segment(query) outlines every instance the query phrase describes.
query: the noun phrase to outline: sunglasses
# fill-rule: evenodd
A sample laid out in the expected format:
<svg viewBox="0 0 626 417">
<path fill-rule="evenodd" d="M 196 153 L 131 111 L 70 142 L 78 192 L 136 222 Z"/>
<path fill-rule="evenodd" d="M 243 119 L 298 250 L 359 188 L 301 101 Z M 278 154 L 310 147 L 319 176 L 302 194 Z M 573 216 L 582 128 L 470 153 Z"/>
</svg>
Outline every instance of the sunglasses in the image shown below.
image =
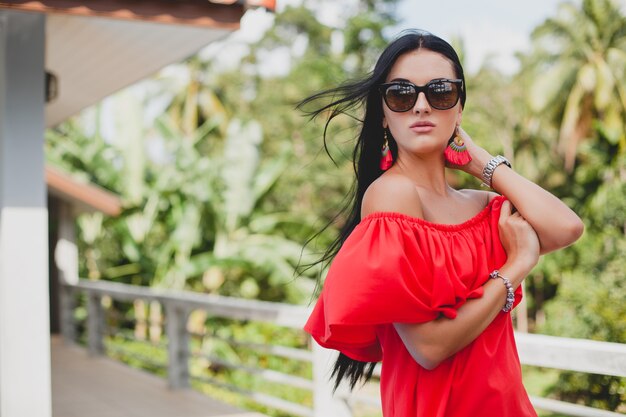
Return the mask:
<svg viewBox="0 0 626 417">
<path fill-rule="evenodd" d="M 389 109 L 395 112 L 406 112 L 413 108 L 420 92 L 424 93 L 427 101 L 432 108 L 440 110 L 446 110 L 455 106 L 459 100 L 463 86 L 463 81 L 459 79 L 433 79 L 421 87 L 407 81 L 397 81 L 380 85 L 380 91 L 385 102 Z"/>
</svg>

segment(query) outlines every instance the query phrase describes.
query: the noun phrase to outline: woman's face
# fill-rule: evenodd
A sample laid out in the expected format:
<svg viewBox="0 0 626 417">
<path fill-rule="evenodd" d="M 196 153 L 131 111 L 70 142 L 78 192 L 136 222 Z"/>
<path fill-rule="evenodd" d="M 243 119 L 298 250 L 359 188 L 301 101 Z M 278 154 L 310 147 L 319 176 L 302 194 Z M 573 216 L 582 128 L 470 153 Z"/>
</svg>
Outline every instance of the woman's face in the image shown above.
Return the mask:
<svg viewBox="0 0 626 417">
<path fill-rule="evenodd" d="M 462 109 L 460 99 L 453 108 L 445 110 L 439 110 L 432 107 L 428 102 L 423 92 L 420 92 L 413 108 L 405 112 L 395 112 L 389 109 L 383 100 L 383 127 L 389 129 L 398 146 L 399 157 L 402 158 L 402 153 L 409 153 L 417 155 L 426 155 L 432 153 L 443 153 L 456 127 L 461 124 Z M 434 79 L 444 78 L 453 79 L 457 78 L 451 62 L 441 54 L 425 49 L 418 49 L 401 55 L 394 64 L 385 81 L 387 83 L 394 81 L 408 81 L 418 86 L 422 86 Z"/>
</svg>

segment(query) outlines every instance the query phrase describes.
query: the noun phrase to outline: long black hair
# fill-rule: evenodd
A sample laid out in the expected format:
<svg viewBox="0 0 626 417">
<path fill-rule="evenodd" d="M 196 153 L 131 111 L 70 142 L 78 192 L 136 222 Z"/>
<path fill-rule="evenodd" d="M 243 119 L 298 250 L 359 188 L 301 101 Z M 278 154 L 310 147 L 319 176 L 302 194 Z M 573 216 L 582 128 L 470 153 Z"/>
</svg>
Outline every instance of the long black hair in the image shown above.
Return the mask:
<svg viewBox="0 0 626 417">
<path fill-rule="evenodd" d="M 404 32 L 387 46 L 380 56 L 373 70 L 362 79 L 345 83 L 338 87 L 323 91 L 306 98 L 298 104 L 297 108 L 314 118 L 323 113 L 329 113 L 324 130 L 324 146 L 328 153 L 327 134 L 329 125 L 336 116 L 364 108 L 364 115 L 353 153 L 353 165 L 356 178 L 349 200 L 336 217 L 323 230 L 341 216 L 346 218 L 346 222 L 341 228 L 338 236 L 315 264 L 328 265 L 337 253 L 346 239 L 361 220 L 361 208 L 363 196 L 369 185 L 383 173 L 379 166 L 384 139 L 382 98 L 378 86 L 385 82 L 387 76 L 398 57 L 408 52 L 420 49 L 424 49 L 439 53 L 451 62 L 456 77 L 462 80 L 465 87 L 464 73 L 458 55 L 449 43 L 428 32 L 417 30 L 409 30 Z M 375 364 L 354 360 L 341 353 L 336 361 L 330 379 L 335 378 L 334 391 L 346 377 L 352 390 L 360 379 L 365 382 L 371 378 Z M 397 160 L 397 146 L 390 134 L 388 142 L 394 160 Z M 330 100 L 330 102 L 312 110 L 303 110 L 311 104 L 319 100 Z M 461 92 L 461 105 L 464 106 L 466 96 L 464 87 Z"/>
</svg>

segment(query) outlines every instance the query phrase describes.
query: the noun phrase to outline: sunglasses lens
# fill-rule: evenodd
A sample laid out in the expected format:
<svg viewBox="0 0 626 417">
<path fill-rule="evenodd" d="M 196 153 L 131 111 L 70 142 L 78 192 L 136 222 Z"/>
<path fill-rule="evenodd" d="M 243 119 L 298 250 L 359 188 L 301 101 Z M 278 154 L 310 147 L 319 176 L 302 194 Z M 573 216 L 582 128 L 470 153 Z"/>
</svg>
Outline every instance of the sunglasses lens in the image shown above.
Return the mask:
<svg viewBox="0 0 626 417">
<path fill-rule="evenodd" d="M 457 84 L 447 81 L 437 81 L 427 85 L 427 99 L 431 106 L 440 110 L 450 109 L 455 106 L 459 98 L 459 89 Z"/>
<path fill-rule="evenodd" d="M 400 112 L 409 110 L 415 104 L 416 98 L 416 91 L 413 86 L 404 84 L 395 84 L 388 87 L 385 91 L 385 101 L 388 107 L 393 111 Z"/>
</svg>

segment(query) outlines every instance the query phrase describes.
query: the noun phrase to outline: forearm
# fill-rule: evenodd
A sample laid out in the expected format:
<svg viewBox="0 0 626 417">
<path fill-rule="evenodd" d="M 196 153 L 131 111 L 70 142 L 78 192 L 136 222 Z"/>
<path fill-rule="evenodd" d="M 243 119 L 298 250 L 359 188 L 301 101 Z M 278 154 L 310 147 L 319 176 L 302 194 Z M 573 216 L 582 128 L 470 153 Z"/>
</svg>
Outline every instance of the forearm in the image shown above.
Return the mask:
<svg viewBox="0 0 626 417">
<path fill-rule="evenodd" d="M 536 184 L 522 176 L 502 163 L 494 170 L 491 184 L 494 190 L 507 197 L 520 214 L 533 228 L 537 234 L 540 246 L 540 253 L 544 254 L 569 245 L 580 237 L 584 229 L 584 225 L 580 218 L 568 207 L 556 197 Z M 467 172 L 483 182 L 482 173 L 485 166 L 493 156 L 484 149 L 472 144 L 472 161 L 463 169 Z"/>
<path fill-rule="evenodd" d="M 492 187 L 501 194 L 507 197 L 519 212 L 522 217 L 530 224 L 535 231 L 539 241 L 541 254 L 549 252 L 569 245 L 578 239 L 583 233 L 584 225 L 580 218 L 562 202 L 552 194 L 520 175 L 502 163 L 493 171 Z M 493 156 L 483 148 L 475 144 L 465 131 L 459 129 L 472 157 L 470 163 L 459 168 L 482 181 L 482 170 Z"/>
<path fill-rule="evenodd" d="M 570 245 L 580 237 L 584 228 L 584 224 L 576 214 L 559 199 L 536 184 L 520 175 L 505 165 L 500 165 L 495 169 L 492 181 L 492 187 L 499 193 L 507 197 L 522 216 L 533 228 L 537 234 L 541 249 L 540 253 L 546 253 Z"/>
<path fill-rule="evenodd" d="M 419 324 L 398 323 L 394 324 L 407 349 L 418 363 L 428 369 L 433 369 L 442 361 L 456 353 L 468 345 L 480 335 L 501 311 L 505 303 L 506 295 L 506 288 L 501 279 L 487 281 L 483 286 L 484 292 L 482 298 L 469 300 L 458 309 L 457 317 L 453 319 L 439 318 L 430 322 Z M 527 273 L 529 268 L 513 266 L 506 264 L 500 269 L 501 274 L 510 279 L 515 288 L 519 285 Z"/>
</svg>

